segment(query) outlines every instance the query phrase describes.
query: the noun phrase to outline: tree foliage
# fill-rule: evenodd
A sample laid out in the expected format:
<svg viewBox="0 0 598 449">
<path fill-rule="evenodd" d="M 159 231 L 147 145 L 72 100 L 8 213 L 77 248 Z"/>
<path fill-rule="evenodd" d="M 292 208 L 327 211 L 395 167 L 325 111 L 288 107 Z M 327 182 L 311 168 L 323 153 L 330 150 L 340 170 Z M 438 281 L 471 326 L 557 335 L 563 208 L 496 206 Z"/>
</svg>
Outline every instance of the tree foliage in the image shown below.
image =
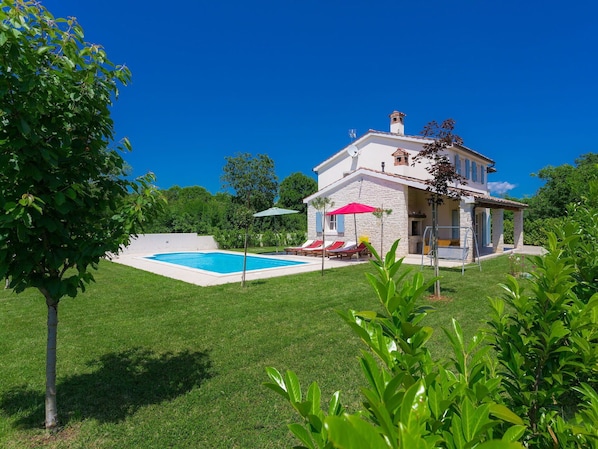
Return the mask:
<svg viewBox="0 0 598 449">
<path fill-rule="evenodd" d="M 126 166 L 118 151 L 131 148 L 126 140 L 115 149 L 108 148 L 115 136 L 109 109 L 118 93 L 118 84 L 126 84 L 130 78 L 129 69 L 112 64 L 101 46 L 85 42 L 83 30 L 74 18 L 56 20 L 39 2 L 3 0 L 0 9 L 0 192 L 0 277 L 10 277 L 10 286 L 18 293 L 29 287 L 37 288 L 44 296 L 48 309 L 48 336 L 46 398 L 46 427 L 51 428 L 57 425 L 56 395 L 55 386 L 57 309 L 61 297 L 77 295 L 93 277 L 90 271 L 107 252 L 117 252 L 146 219 L 147 206 L 154 204 L 157 198 L 149 176 L 133 181 L 126 177 Z"/>
<path fill-rule="evenodd" d="M 301 213 L 307 213 L 307 204 L 303 203 L 303 199 L 313 194 L 318 190 L 317 181 L 312 178 L 307 176 L 299 172 L 297 172 L 290 175 L 281 182 L 279 189 L 279 199 L 278 204 L 282 207 L 297 210 Z"/>
<path fill-rule="evenodd" d="M 432 176 L 424 181 L 430 195 L 428 200 L 432 208 L 432 226 L 431 245 L 434 263 L 436 280 L 434 287 L 435 296 L 440 297 L 439 263 L 438 256 L 438 207 L 444 203 L 445 198 L 451 198 L 456 199 L 460 197 L 459 192 L 453 189 L 455 182 L 465 185 L 467 179 L 458 173 L 448 156 L 447 149 L 463 143 L 462 138 L 453 133 L 455 125 L 454 119 L 446 119 L 441 124 L 435 121 L 428 122 L 422 131 L 422 136 L 432 140 L 428 143 L 424 144 L 423 149 L 414 157 L 413 164 L 426 163 L 426 171 Z"/>
<path fill-rule="evenodd" d="M 271 158 L 264 154 L 259 154 L 254 157 L 248 153 L 238 153 L 236 156 L 226 157 L 226 161 L 221 178 L 225 187 L 234 190 L 234 199 L 236 203 L 245 205 L 247 207 L 256 211 L 264 210 L 272 206 L 277 193 L 278 185 L 277 178 L 274 168 L 274 162 Z"/>
<path fill-rule="evenodd" d="M 574 165 L 564 164 L 556 167 L 548 166 L 541 169 L 535 176 L 545 181 L 544 185 L 539 189 L 535 196 L 529 199 L 529 206 L 526 215 L 530 220 L 560 217 L 567 215 L 567 206 L 572 203 L 579 203 L 587 191 L 588 181 L 598 180 L 598 153 L 587 153 L 575 159 Z"/>
</svg>

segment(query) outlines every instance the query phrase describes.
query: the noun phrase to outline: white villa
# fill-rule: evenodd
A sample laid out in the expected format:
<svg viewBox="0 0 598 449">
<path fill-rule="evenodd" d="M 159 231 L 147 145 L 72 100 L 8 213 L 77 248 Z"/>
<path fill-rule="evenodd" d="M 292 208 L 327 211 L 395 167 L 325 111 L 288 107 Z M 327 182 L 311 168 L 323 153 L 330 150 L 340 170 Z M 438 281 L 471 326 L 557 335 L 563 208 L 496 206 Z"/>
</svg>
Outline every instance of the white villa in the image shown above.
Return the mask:
<svg viewBox="0 0 598 449">
<path fill-rule="evenodd" d="M 355 202 L 393 211 L 383 216 L 383 223 L 371 213 L 364 213 L 353 217 L 329 215 L 325 217 L 325 240 L 354 240 L 356 235 L 368 241 L 378 250 L 387 250 L 395 240 L 401 239 L 396 255 L 400 257 L 410 254 L 421 254 L 425 228 L 432 225 L 431 207 L 427 201 L 429 194 L 425 180 L 431 178 L 424 163 L 412 165 L 413 159 L 431 139 L 403 134 L 405 113 L 394 111 L 390 116 L 390 132 L 371 130 L 322 162 L 313 169 L 318 178 L 318 192 L 304 199 L 308 206 L 308 238 L 313 239 L 322 236 L 321 213 L 315 210 L 309 202 L 318 197 L 329 197 L 335 204 L 330 210 Z M 439 208 L 439 225 L 448 227 L 440 231 L 439 238 L 455 246 L 475 248 L 476 239 L 480 254 L 493 252 L 499 253 L 504 251 L 503 210 L 514 210 L 514 248 L 523 247 L 523 209 L 528 205 L 490 196 L 488 188 L 488 174 L 495 172 L 494 160 L 463 145 L 455 145 L 448 150 L 447 156 L 454 162 L 456 171 L 467 179 L 467 185 L 455 184 L 460 196 L 459 200 L 447 198 Z M 472 259 L 475 251 L 468 251 L 468 260 Z M 354 223 L 355 217 L 357 232 Z"/>
</svg>

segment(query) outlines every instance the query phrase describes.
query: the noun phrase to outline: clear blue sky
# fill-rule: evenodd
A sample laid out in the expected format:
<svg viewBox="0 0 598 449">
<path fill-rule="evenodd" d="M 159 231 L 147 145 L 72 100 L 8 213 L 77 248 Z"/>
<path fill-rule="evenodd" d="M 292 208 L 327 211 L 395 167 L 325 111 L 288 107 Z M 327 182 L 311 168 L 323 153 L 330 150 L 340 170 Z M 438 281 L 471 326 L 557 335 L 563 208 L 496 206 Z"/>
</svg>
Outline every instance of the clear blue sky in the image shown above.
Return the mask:
<svg viewBox="0 0 598 449">
<path fill-rule="evenodd" d="M 186 2 L 145 0 L 41 0 L 56 17 L 76 16 L 83 27 L 88 41 L 104 45 L 111 61 L 128 65 L 133 72 L 133 83 L 123 89 L 113 112 L 118 137 L 128 136 L 135 151 L 124 156 L 137 175 L 153 170 L 161 187 L 201 185 L 213 193 L 223 190 L 220 178 L 226 157 L 241 152 L 268 155 L 274 160 L 279 181 L 297 171 L 313 177 L 312 168 L 349 143 L 348 129 L 355 128 L 359 137 L 369 129 L 388 131 L 388 114 L 395 110 L 407 113 L 405 134 L 418 134 L 427 121 L 452 117 L 465 144 L 495 160 L 498 172 L 490 176 L 490 181 L 515 186 L 506 193 L 519 198 L 533 195 L 542 183 L 529 175 L 546 166 L 573 162 L 581 153 L 596 152 L 598 123 L 598 3 L 593 0 L 563 2 L 551 0 L 363 1 L 312 0 L 242 1 L 195 0 Z"/>
</svg>

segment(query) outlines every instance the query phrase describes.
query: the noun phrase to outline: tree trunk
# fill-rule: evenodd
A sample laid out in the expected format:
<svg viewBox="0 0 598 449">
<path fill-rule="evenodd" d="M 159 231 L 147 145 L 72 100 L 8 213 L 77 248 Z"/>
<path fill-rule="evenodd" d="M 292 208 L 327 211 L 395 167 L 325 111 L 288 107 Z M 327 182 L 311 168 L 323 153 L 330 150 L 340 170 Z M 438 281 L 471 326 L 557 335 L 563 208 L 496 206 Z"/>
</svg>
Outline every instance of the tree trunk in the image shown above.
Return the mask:
<svg viewBox="0 0 598 449">
<path fill-rule="evenodd" d="M 47 308 L 48 312 L 47 317 L 47 336 L 46 359 L 46 386 L 45 409 L 45 426 L 47 430 L 52 430 L 56 428 L 58 424 L 58 417 L 56 395 L 56 359 L 57 337 L 58 315 L 58 302 L 53 299 L 47 291 L 42 291 L 46 299 Z"/>
<path fill-rule="evenodd" d="M 438 255 L 438 206 L 437 201 L 435 198 L 432 207 L 433 222 L 432 235 L 432 244 L 434 259 L 434 275 L 436 279 L 434 283 L 434 293 L 435 297 L 440 298 L 439 262 Z"/>
<path fill-rule="evenodd" d="M 245 233 L 244 250 L 243 270 L 242 275 L 242 281 L 241 283 L 242 287 L 245 287 L 246 273 L 247 249 L 248 251 L 248 230 L 247 228 Z"/>
<path fill-rule="evenodd" d="M 324 263 L 325 243 L 326 245 L 325 236 L 325 228 L 324 230 L 325 222 L 325 213 L 326 209 L 323 209 L 322 218 L 322 258 L 321 275 L 324 276 Z"/>
</svg>

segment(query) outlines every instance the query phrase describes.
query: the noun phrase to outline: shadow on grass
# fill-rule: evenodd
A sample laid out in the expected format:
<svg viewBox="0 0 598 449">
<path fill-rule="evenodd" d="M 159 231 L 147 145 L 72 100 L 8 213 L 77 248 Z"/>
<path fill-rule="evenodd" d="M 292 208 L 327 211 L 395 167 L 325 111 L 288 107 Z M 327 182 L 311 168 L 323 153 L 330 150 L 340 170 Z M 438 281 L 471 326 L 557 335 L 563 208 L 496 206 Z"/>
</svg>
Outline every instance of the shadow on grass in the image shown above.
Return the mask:
<svg viewBox="0 0 598 449">
<path fill-rule="evenodd" d="M 133 414 L 143 406 L 170 400 L 187 393 L 200 385 L 212 376 L 211 369 L 212 365 L 208 354 L 204 352 L 156 353 L 144 348 L 135 348 L 123 352 L 106 354 L 99 359 L 88 363 L 94 370 L 90 373 L 71 375 L 57 384 L 57 401 L 60 424 L 66 424 L 70 421 L 89 418 L 104 422 L 118 422 Z M 44 421 L 45 394 L 37 390 L 33 390 L 24 386 L 18 386 L 5 393 L 0 399 L 0 410 L 9 415 L 17 417 L 15 427 L 39 427 Z"/>
</svg>

